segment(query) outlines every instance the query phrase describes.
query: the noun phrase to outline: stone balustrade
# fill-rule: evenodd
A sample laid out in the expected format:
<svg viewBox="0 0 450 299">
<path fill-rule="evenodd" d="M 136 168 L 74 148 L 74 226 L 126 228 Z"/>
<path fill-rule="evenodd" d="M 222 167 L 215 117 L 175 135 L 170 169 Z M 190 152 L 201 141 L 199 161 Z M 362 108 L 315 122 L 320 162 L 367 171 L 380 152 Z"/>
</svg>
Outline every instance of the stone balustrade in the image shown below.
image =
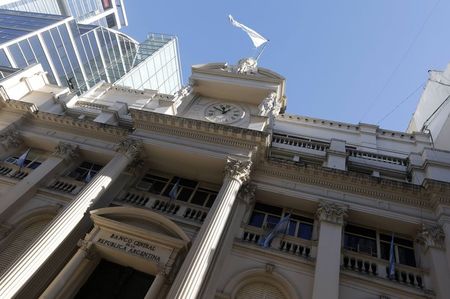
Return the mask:
<svg viewBox="0 0 450 299">
<path fill-rule="evenodd" d="M 405 167 L 405 171 L 408 164 L 408 162 L 406 158 L 400 158 L 381 154 L 368 152 L 352 149 L 347 149 L 348 156 L 350 161 L 354 158 L 360 159 L 367 160 L 375 161 L 388 164 L 401 166 Z"/>
<path fill-rule="evenodd" d="M 74 195 L 78 194 L 83 188 L 86 184 L 85 182 L 78 181 L 73 179 L 69 177 L 61 177 L 51 181 L 47 186 L 47 188 L 61 192 L 66 193 L 68 193 Z"/>
<path fill-rule="evenodd" d="M 341 264 L 341 269 L 345 271 L 350 271 L 365 275 L 368 277 L 376 277 L 404 285 L 421 289 L 425 289 L 423 276 L 427 273 L 423 269 L 399 264 L 395 264 L 395 274 L 390 279 L 389 274 L 389 261 L 375 257 L 346 250 L 343 250 Z"/>
<path fill-rule="evenodd" d="M 16 179 L 21 180 L 27 176 L 28 176 L 32 169 L 25 168 L 21 168 L 15 164 L 3 162 L 0 162 L 0 176 L 4 176 Z"/>
<path fill-rule="evenodd" d="M 270 248 L 280 252 L 292 255 L 299 256 L 304 258 L 311 259 L 315 257 L 315 252 L 316 242 L 310 240 L 306 240 L 294 237 L 287 235 L 281 235 L 274 238 L 270 244 Z M 251 226 L 243 226 L 241 233 L 241 240 L 245 242 L 253 243 L 257 246 L 261 246 L 258 243 L 260 239 L 264 234 L 264 230 L 260 228 Z"/>
<path fill-rule="evenodd" d="M 272 146 L 274 146 L 286 148 L 286 146 L 288 146 L 287 148 L 302 150 L 325 152 L 329 148 L 329 144 L 317 142 L 310 141 L 299 138 L 282 136 L 274 134 L 272 138 Z"/>
</svg>

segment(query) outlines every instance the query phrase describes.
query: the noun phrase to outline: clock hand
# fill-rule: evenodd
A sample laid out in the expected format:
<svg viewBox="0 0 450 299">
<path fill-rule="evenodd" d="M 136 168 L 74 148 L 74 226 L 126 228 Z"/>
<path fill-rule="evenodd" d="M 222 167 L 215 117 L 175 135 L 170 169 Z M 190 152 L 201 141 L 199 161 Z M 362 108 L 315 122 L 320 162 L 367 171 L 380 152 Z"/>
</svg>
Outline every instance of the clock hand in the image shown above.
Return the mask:
<svg viewBox="0 0 450 299">
<path fill-rule="evenodd" d="M 214 106 L 213 108 L 223 113 L 223 110 L 218 108 Z"/>
</svg>

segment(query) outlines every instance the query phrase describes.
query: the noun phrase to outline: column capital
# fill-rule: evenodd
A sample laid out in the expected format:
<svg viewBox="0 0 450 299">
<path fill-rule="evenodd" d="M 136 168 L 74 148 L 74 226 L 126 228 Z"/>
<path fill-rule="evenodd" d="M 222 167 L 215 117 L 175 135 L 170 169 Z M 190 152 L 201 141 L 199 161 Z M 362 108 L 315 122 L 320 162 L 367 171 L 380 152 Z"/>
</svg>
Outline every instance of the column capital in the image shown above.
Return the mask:
<svg viewBox="0 0 450 299">
<path fill-rule="evenodd" d="M 441 225 L 428 225 L 428 226 L 424 224 L 418 234 L 416 238 L 416 241 L 426 247 L 426 248 L 431 247 L 443 249 L 445 249 L 444 240 L 445 242 L 445 235 L 443 229 Z"/>
<path fill-rule="evenodd" d="M 86 255 L 85 257 L 90 260 L 96 259 L 94 258 L 97 257 L 97 253 L 98 254 L 94 244 L 92 242 L 84 240 L 85 239 L 80 239 L 77 244 L 78 245 L 80 250 L 84 251 Z"/>
<path fill-rule="evenodd" d="M 79 154 L 78 152 L 79 146 L 74 144 L 63 142 L 59 142 L 57 146 L 56 145 L 55 150 L 53 153 L 54 156 L 61 158 L 64 160 L 68 161 L 77 159 Z"/>
<path fill-rule="evenodd" d="M 14 148 L 18 148 L 21 144 L 23 141 L 20 132 L 13 128 L 9 128 L 4 132 L 0 134 L 0 143 L 7 149 L 14 147 Z"/>
<path fill-rule="evenodd" d="M 341 225 L 345 224 L 344 223 L 344 221 L 347 216 L 347 207 L 342 205 L 325 201 L 321 201 L 320 203 L 319 201 L 319 206 L 316 213 L 316 216 L 319 221 L 325 221 Z"/>
<path fill-rule="evenodd" d="M 249 180 L 250 171 L 252 164 L 252 162 L 248 160 L 243 161 L 235 159 L 228 157 L 226 162 L 225 169 L 225 175 L 244 183 Z"/>
<path fill-rule="evenodd" d="M 117 151 L 123 154 L 132 159 L 133 159 L 137 158 L 142 151 L 143 149 L 143 141 L 140 139 L 126 138 L 119 143 L 117 147 Z"/>
<path fill-rule="evenodd" d="M 251 206 L 255 201 L 255 199 L 256 185 L 248 183 L 247 183 L 242 186 L 241 187 L 238 194 L 238 198 L 248 206 Z"/>
</svg>

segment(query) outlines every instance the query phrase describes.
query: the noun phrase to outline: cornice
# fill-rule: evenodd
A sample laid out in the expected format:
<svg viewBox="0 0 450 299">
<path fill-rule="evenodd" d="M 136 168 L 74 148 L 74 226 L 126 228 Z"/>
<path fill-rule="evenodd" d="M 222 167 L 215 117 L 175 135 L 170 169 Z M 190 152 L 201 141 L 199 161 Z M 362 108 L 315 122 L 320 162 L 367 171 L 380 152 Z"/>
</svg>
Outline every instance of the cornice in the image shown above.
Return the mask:
<svg viewBox="0 0 450 299">
<path fill-rule="evenodd" d="M 80 132 L 84 135 L 92 134 L 96 134 L 113 136 L 116 138 L 122 138 L 127 136 L 130 134 L 130 130 L 125 128 L 104 124 L 94 122 L 94 121 L 83 119 L 79 119 L 69 115 L 60 115 L 44 112 L 38 112 L 27 118 L 29 121 L 36 122 L 49 125 L 55 127 L 63 128 Z"/>
<path fill-rule="evenodd" d="M 416 185 L 394 181 L 348 171 L 344 171 L 332 169 L 326 169 L 320 166 L 311 165 L 303 166 L 294 165 L 279 161 L 269 160 L 258 165 L 254 172 L 269 176 L 307 184 L 329 189 L 361 195 L 376 199 L 380 199 L 420 207 L 429 208 L 433 208 L 433 202 L 428 191 L 424 187 Z"/>
<path fill-rule="evenodd" d="M 147 111 L 130 109 L 131 116 L 134 121 L 135 128 L 167 135 L 183 137 L 195 140 L 196 142 L 201 141 L 213 144 L 219 144 L 228 146 L 237 147 L 253 150 L 255 146 L 267 147 L 269 144 L 269 133 L 260 131 L 226 125 L 211 123 L 206 121 L 186 118 Z"/>
</svg>

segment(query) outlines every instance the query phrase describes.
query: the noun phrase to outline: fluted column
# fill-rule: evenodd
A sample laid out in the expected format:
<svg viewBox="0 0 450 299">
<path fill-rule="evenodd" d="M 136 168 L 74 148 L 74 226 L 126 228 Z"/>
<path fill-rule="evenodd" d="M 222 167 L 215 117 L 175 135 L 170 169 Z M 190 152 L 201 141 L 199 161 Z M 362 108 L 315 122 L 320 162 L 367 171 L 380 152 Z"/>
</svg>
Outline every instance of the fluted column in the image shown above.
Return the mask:
<svg viewBox="0 0 450 299">
<path fill-rule="evenodd" d="M 0 204 L 0 218 L 3 220 L 7 220 L 14 211 L 16 206 L 21 204 L 30 197 L 33 196 L 36 190 L 40 185 L 40 183 L 50 176 L 54 175 L 56 171 L 60 170 L 65 161 L 73 161 L 77 156 L 78 146 L 67 143 L 60 142 L 55 148 L 55 152 L 45 160 L 40 166 L 35 169 L 27 176 L 20 181 L 4 195 L 2 197 Z"/>
<path fill-rule="evenodd" d="M 58 214 L 23 254 L 19 258 L 12 267 L 8 269 L 0 279 L 0 298 L 11 298 L 24 286 L 33 275 L 46 261 L 50 256 L 71 233 L 82 219 L 84 215 L 90 208 L 106 191 L 125 169 L 130 162 L 137 156 L 142 147 L 142 142 L 137 140 L 127 139 L 120 143 L 117 154 L 114 157 L 85 187 L 70 204 L 65 207 L 60 214 Z"/>
<path fill-rule="evenodd" d="M 93 243 L 80 240 L 79 245 L 80 247 L 75 254 L 56 277 L 39 298 L 42 299 L 47 299 L 60 298 L 65 296 L 61 292 L 70 280 L 70 279 L 74 277 L 75 273 L 79 268 L 82 263 L 85 259 L 92 260 L 96 255 L 95 246 L 93 246 Z"/>
<path fill-rule="evenodd" d="M 339 284 L 342 229 L 347 212 L 347 208 L 343 206 L 327 202 L 320 202 L 316 215 L 320 223 L 319 234 L 319 238 L 315 270 L 313 292 L 313 299 L 338 299 L 339 295 Z"/>
<path fill-rule="evenodd" d="M 215 201 L 208 214 L 178 274 L 167 297 L 168 298 L 196 298 L 204 279 L 212 258 L 229 216 L 232 207 L 241 186 L 249 177 L 251 165 L 251 161 L 239 161 L 228 157 L 225 169 L 225 175 L 222 186 L 217 196 Z"/>
<path fill-rule="evenodd" d="M 418 242 L 422 245 L 423 253 L 428 261 L 431 278 L 433 284 L 432 288 L 436 293 L 436 298 L 441 299 L 448 298 L 450 291 L 449 276 L 450 278 L 450 270 L 447 263 L 445 262 L 446 258 L 445 249 L 445 236 L 441 225 L 429 226 L 424 225 L 418 234 L 416 240 Z"/>
</svg>

